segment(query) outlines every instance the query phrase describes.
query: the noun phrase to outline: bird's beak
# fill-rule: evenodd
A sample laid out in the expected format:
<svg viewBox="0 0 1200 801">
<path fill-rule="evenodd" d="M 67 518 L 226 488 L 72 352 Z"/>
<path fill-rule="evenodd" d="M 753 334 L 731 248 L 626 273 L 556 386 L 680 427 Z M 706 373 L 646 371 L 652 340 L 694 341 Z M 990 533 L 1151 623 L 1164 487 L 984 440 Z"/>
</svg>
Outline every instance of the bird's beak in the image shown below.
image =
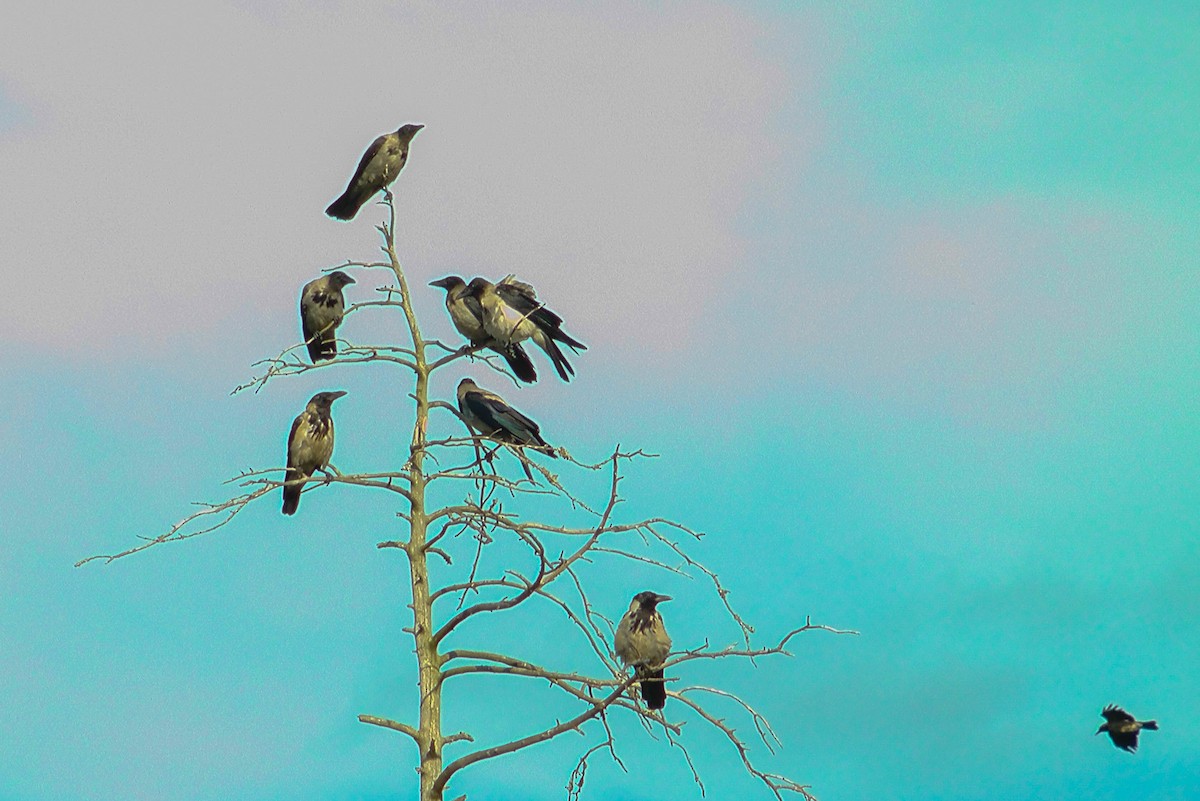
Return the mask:
<svg viewBox="0 0 1200 801">
<path fill-rule="evenodd" d="M 341 397 L 346 395 L 348 393 L 345 391 L 336 391 L 330 393 L 331 400 L 335 400 Z"/>
<path fill-rule="evenodd" d="M 443 288 L 448 288 L 449 278 L 444 278 L 429 282 L 429 286 Z"/>
<path fill-rule="evenodd" d="M 357 283 L 355 279 L 352 277 L 348 275 L 346 275 L 346 282 L 349 284 L 353 284 Z"/>
<path fill-rule="evenodd" d="M 656 595 L 656 603 L 660 603 L 672 600 L 672 597 L 663 595 Z"/>
<path fill-rule="evenodd" d="M 416 124 L 415 127 L 417 131 L 422 130 L 425 126 L 422 124 Z"/>
<path fill-rule="evenodd" d="M 1094 734 L 1094 736 L 1099 734 L 1104 731 L 1103 727 L 1100 727 Z"/>
</svg>

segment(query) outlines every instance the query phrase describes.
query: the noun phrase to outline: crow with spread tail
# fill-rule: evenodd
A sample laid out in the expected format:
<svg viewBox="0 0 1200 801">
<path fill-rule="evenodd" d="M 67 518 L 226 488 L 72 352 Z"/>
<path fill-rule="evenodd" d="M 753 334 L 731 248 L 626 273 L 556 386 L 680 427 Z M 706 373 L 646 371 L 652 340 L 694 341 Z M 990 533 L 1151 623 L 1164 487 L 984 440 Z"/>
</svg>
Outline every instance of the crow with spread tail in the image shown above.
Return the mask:
<svg viewBox="0 0 1200 801">
<path fill-rule="evenodd" d="M 1133 754 L 1138 749 L 1138 736 L 1141 730 L 1158 730 L 1158 725 L 1156 721 L 1138 721 L 1130 714 L 1116 705 L 1110 704 L 1102 710 L 1101 715 L 1105 718 L 1106 722 L 1100 726 L 1096 733 L 1107 732 L 1115 746 Z"/>
<path fill-rule="evenodd" d="M 563 319 L 540 303 L 532 286 L 509 276 L 494 284 L 482 278 L 474 278 L 468 287 L 479 299 L 483 314 L 484 329 L 492 338 L 503 345 L 515 344 L 530 339 L 548 355 L 562 380 L 569 381 L 574 371 L 557 343 L 565 344 L 577 353 L 587 347 L 561 330 Z"/>
<path fill-rule="evenodd" d="M 537 382 L 536 368 L 520 343 L 504 344 L 499 342 L 489 335 L 483 325 L 483 310 L 477 293 L 459 276 L 449 276 L 429 283 L 446 291 L 445 305 L 455 329 L 475 347 L 486 347 L 502 355 L 517 378 L 527 383 Z"/>
</svg>

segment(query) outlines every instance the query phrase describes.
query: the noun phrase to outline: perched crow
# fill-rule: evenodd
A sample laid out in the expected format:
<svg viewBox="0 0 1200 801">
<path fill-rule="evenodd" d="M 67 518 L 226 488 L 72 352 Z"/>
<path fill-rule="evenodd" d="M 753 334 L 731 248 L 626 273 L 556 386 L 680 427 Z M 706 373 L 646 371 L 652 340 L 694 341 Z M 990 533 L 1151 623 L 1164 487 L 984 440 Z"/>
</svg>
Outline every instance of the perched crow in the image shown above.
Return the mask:
<svg viewBox="0 0 1200 801">
<path fill-rule="evenodd" d="M 628 666 L 633 666 L 640 683 L 642 698 L 649 709 L 659 710 L 664 707 L 666 698 L 663 665 L 671 649 L 671 639 L 667 633 L 661 616 L 656 609 L 657 604 L 671 600 L 670 597 L 649 591 L 644 591 L 634 596 L 628 610 L 618 625 L 615 635 L 615 648 L 617 656 Z"/>
<path fill-rule="evenodd" d="M 1102 709 L 1101 715 L 1105 718 L 1106 722 L 1100 726 L 1096 733 L 1107 732 L 1115 746 L 1131 753 L 1137 752 L 1138 744 L 1138 736 L 1141 729 L 1152 730 L 1158 730 L 1158 725 L 1156 721 L 1138 721 L 1131 715 L 1119 707 L 1111 704 Z"/>
<path fill-rule="evenodd" d="M 477 386 L 473 380 L 465 377 L 457 387 L 458 406 L 464 422 L 482 435 L 510 446 L 531 448 L 554 458 L 558 458 L 553 448 L 542 438 L 538 424 L 517 410 L 508 405 L 499 395 Z M 522 465 L 527 476 L 532 480 L 532 471 L 522 458 Z"/>
<path fill-rule="evenodd" d="M 351 220 L 360 209 L 376 192 L 386 189 L 396 178 L 406 162 L 411 140 L 424 125 L 406 124 L 395 132 L 379 136 L 365 152 L 345 192 L 326 209 L 326 214 L 337 219 Z"/>
<path fill-rule="evenodd" d="M 472 291 L 460 276 L 449 276 L 429 284 L 446 290 L 445 304 L 455 328 L 476 347 L 485 346 L 504 356 L 515 376 L 522 381 L 529 383 L 537 381 L 536 371 L 528 355 L 519 343 L 504 345 L 495 340 L 484 330 L 482 307 L 476 292 Z"/>
<path fill-rule="evenodd" d="M 287 449 L 287 468 L 284 479 L 289 482 L 299 479 L 297 483 L 284 485 L 282 513 L 290 516 L 296 512 L 304 482 L 316 471 L 327 467 L 334 447 L 334 429 L 330 411 L 332 402 L 345 395 L 344 391 L 319 392 L 309 400 L 304 412 L 295 418 L 289 434 Z"/>
<path fill-rule="evenodd" d="M 342 271 L 335 271 L 309 282 L 303 287 L 300 300 L 300 313 L 303 336 L 312 362 L 331 359 L 337 354 L 335 331 L 342 322 L 345 306 L 343 287 L 357 282 Z"/>
<path fill-rule="evenodd" d="M 483 324 L 487 333 L 499 343 L 511 345 L 530 338 L 549 356 L 562 380 L 569 381 L 574 371 L 557 344 L 561 342 L 576 351 L 585 350 L 586 346 L 561 330 L 562 319 L 538 302 L 533 286 L 508 276 L 495 285 L 483 278 L 474 278 L 468 287 L 479 298 L 483 313 Z"/>
</svg>

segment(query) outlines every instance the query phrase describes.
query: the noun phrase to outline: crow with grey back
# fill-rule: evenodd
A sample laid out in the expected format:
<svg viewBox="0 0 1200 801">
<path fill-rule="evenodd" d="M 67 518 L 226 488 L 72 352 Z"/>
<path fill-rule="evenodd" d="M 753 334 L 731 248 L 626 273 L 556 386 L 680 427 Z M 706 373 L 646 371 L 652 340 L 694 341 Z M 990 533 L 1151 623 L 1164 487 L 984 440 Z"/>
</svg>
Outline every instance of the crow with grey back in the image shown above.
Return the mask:
<svg viewBox="0 0 1200 801">
<path fill-rule="evenodd" d="M 659 603 L 671 600 L 669 596 L 660 595 L 650 591 L 644 591 L 634 596 L 628 610 L 619 623 L 615 635 L 615 652 L 625 665 L 634 667 L 640 686 L 642 699 L 650 710 L 660 710 L 664 707 L 666 698 L 663 664 L 669 655 L 672 643 L 657 608 Z"/>
<path fill-rule="evenodd" d="M 483 311 L 477 292 L 473 291 L 460 276 L 450 276 L 429 283 L 446 290 L 445 305 L 456 330 L 470 342 L 473 347 L 487 347 L 503 356 L 516 377 L 522 381 L 532 383 L 537 381 L 536 370 L 524 348 L 518 343 L 502 344 L 488 334 L 483 325 Z"/>
<path fill-rule="evenodd" d="M 326 214 L 339 220 L 351 220 L 372 196 L 381 190 L 385 190 L 396 178 L 405 165 L 412 138 L 425 126 L 416 124 L 406 124 L 394 132 L 379 136 L 365 152 L 344 193 L 326 209 Z"/>
<path fill-rule="evenodd" d="M 463 378 L 457 387 L 457 397 L 460 414 L 465 423 L 480 434 L 515 448 L 531 448 L 553 458 L 558 458 L 553 448 L 542 438 L 538 424 L 511 406 L 501 396 L 480 387 L 471 379 Z M 522 465 L 527 476 L 532 480 L 532 471 L 522 457 Z"/>
<path fill-rule="evenodd" d="M 481 278 L 474 278 L 468 287 L 479 299 L 483 313 L 483 325 L 488 335 L 503 345 L 518 343 L 531 338 L 550 358 L 562 380 L 569 381 L 574 371 L 557 343 L 562 343 L 576 351 L 586 350 L 586 346 L 561 330 L 562 319 L 538 301 L 534 288 L 529 284 L 517 280 L 512 276 L 508 276 L 495 284 Z"/>
<path fill-rule="evenodd" d="M 335 271 L 309 282 L 303 287 L 300 299 L 300 314 L 303 334 L 310 358 L 313 363 L 334 358 L 337 352 L 335 331 L 342 322 L 345 310 L 344 287 L 357 282 L 342 271 Z"/>
<path fill-rule="evenodd" d="M 1118 706 L 1109 704 L 1102 710 L 1101 715 L 1105 718 L 1106 722 L 1100 726 L 1096 733 L 1107 732 L 1115 746 L 1130 753 L 1136 752 L 1138 745 L 1138 736 L 1141 730 L 1158 730 L 1158 725 L 1156 721 L 1138 721 L 1130 714 Z"/>
<path fill-rule="evenodd" d="M 282 514 L 293 515 L 297 510 L 304 483 L 317 471 L 327 467 L 331 458 L 334 445 L 334 429 L 331 413 L 331 404 L 337 399 L 345 395 L 345 391 L 319 392 L 310 399 L 304 412 L 295 418 L 289 434 L 287 449 L 287 468 L 284 479 L 288 482 L 283 488 Z"/>
</svg>

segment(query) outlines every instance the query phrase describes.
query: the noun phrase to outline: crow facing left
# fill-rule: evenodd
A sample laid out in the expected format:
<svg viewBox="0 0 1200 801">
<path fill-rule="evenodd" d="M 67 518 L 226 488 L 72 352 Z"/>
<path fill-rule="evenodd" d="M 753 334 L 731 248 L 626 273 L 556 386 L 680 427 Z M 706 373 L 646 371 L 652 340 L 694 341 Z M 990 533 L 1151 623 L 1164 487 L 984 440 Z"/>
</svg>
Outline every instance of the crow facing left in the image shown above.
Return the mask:
<svg viewBox="0 0 1200 801">
<path fill-rule="evenodd" d="M 457 397 L 460 414 L 466 424 L 482 435 L 511 446 L 531 448 L 553 458 L 558 458 L 553 448 L 542 437 L 537 423 L 510 405 L 500 395 L 480 387 L 471 379 L 463 378 L 457 387 Z M 532 472 L 523 457 L 522 465 L 527 476 L 532 480 Z"/>
<path fill-rule="evenodd" d="M 1115 746 L 1133 754 L 1138 749 L 1138 736 L 1141 730 L 1158 730 L 1158 725 L 1156 721 L 1138 721 L 1132 715 L 1116 705 L 1109 704 L 1102 710 L 1101 715 L 1105 718 L 1106 722 L 1100 726 L 1096 733 L 1107 732 Z"/>
<path fill-rule="evenodd" d="M 536 369 L 520 343 L 504 344 L 494 339 L 484 328 L 482 307 L 476 291 L 459 276 L 448 276 L 434 281 L 429 284 L 446 290 L 445 305 L 456 330 L 475 347 L 487 347 L 502 355 L 517 378 L 527 383 L 537 382 Z"/>
</svg>

